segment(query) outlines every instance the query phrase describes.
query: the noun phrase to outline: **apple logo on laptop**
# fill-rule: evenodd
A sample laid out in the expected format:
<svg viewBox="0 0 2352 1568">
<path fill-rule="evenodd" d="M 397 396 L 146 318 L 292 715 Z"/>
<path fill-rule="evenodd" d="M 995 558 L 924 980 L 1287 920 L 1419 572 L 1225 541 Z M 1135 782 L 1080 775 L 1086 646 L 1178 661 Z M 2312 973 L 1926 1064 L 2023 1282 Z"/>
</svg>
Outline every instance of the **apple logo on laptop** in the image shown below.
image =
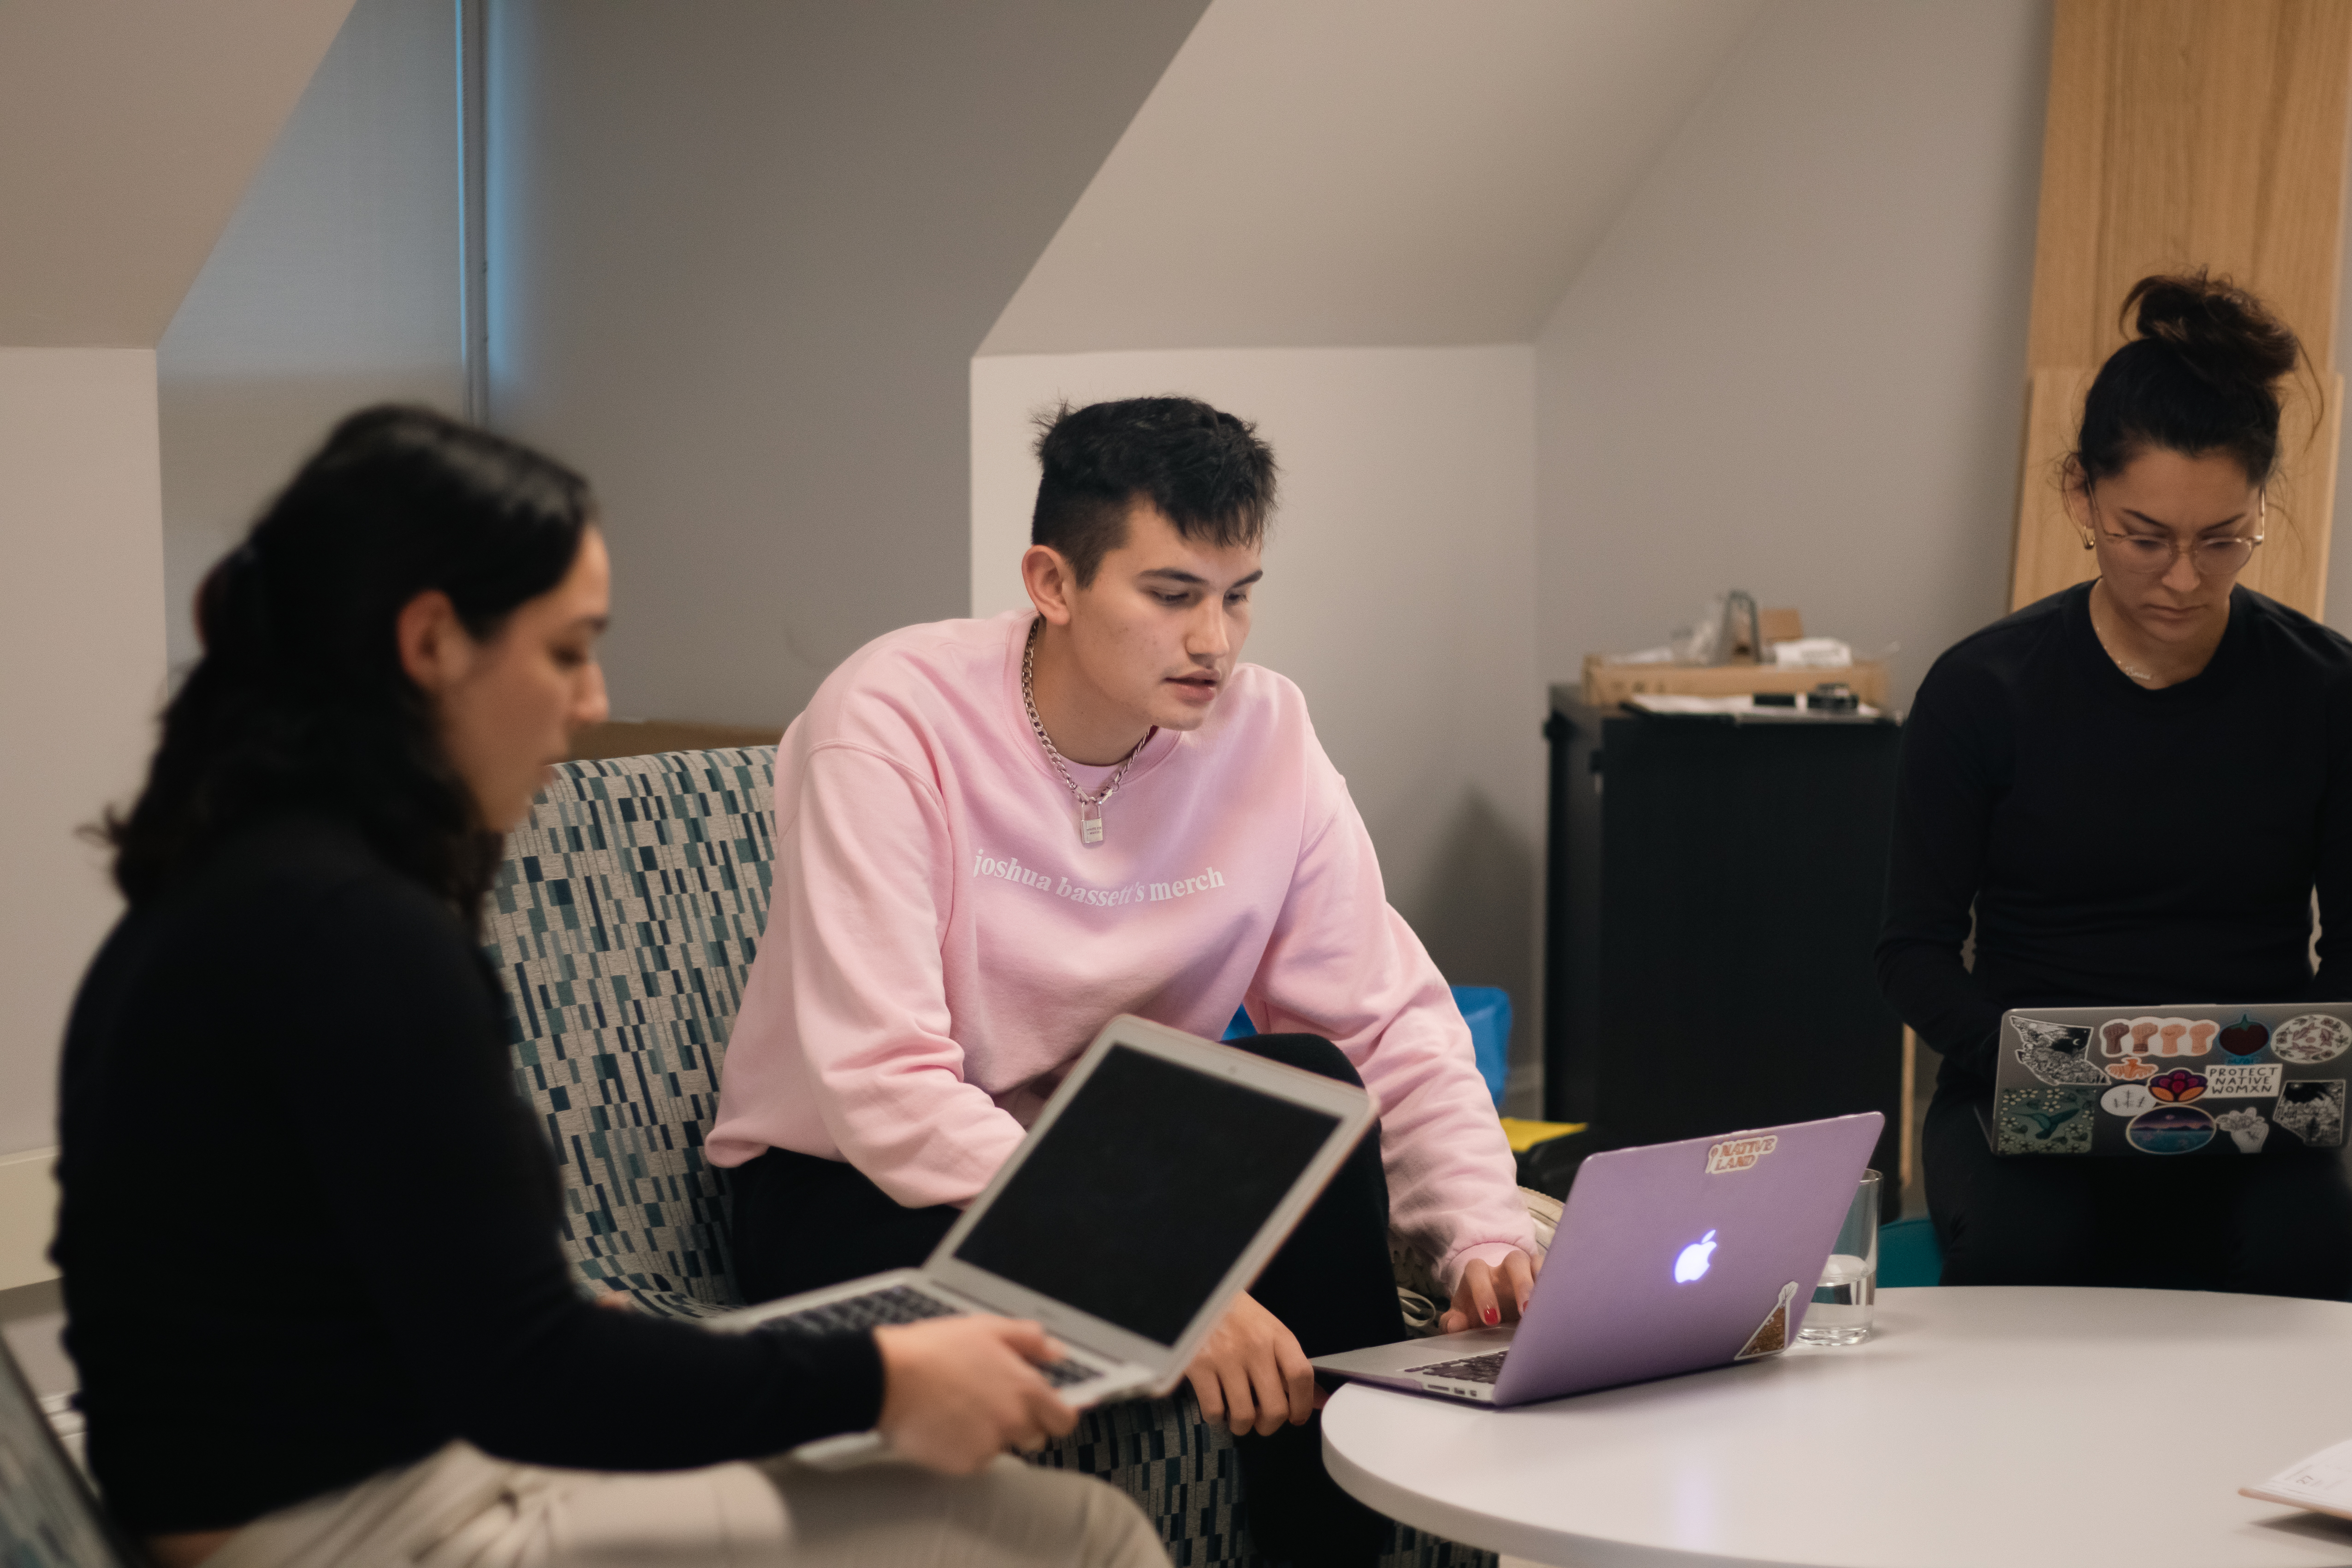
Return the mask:
<svg viewBox="0 0 2352 1568">
<path fill-rule="evenodd" d="M 1715 1230 L 1710 1229 L 1703 1237 L 1682 1250 L 1675 1264 L 1674 1278 L 1677 1284 L 1695 1281 L 1704 1277 L 1710 1268 L 1710 1255 L 1717 1246 Z"/>
</svg>

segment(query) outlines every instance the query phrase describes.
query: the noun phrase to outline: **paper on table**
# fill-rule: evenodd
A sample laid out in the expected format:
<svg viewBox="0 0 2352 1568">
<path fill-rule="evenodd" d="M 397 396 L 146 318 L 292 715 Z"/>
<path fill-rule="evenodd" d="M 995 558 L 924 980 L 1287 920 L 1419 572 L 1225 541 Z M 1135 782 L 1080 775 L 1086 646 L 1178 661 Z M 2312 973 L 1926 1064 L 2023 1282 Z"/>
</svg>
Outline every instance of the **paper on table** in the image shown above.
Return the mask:
<svg viewBox="0 0 2352 1568">
<path fill-rule="evenodd" d="M 2263 1482 L 2239 1489 L 2242 1496 L 2352 1519 L 2352 1440 L 2323 1449 Z"/>
</svg>

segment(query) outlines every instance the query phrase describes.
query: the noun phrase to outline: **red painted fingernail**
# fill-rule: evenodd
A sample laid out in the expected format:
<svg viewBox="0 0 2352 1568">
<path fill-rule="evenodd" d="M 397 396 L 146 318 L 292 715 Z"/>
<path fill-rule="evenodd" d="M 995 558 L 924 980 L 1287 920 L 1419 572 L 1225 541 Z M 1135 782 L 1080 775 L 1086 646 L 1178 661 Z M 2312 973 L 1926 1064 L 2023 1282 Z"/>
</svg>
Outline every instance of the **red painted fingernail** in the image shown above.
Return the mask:
<svg viewBox="0 0 2352 1568">
<path fill-rule="evenodd" d="M 1499 1322 L 1499 1313 L 1496 1308 L 1490 1306 L 1484 1309 L 1482 1314 L 1484 1322 L 1490 1327 Z"/>
</svg>

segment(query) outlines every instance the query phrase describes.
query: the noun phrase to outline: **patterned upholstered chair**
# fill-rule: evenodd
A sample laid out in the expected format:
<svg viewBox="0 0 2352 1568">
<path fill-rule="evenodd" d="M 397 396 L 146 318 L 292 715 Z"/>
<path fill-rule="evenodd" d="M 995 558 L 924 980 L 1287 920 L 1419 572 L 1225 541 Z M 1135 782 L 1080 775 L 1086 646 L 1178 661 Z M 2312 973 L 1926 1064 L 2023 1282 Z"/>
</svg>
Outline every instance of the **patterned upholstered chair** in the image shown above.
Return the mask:
<svg viewBox="0 0 2352 1568">
<path fill-rule="evenodd" d="M 761 747 L 565 763 L 509 844 L 485 916 L 486 952 L 506 982 L 516 1083 L 543 1118 L 566 1192 L 563 1242 L 587 1289 L 628 1291 L 646 1311 L 690 1319 L 741 1306 L 730 1265 L 726 1177 L 704 1158 L 726 1044 L 766 919 L 772 884 L 773 749 Z M 1180 1567 L 1257 1562 L 1238 1513 L 1235 1456 L 1230 1436 L 1202 1421 L 1187 1391 L 1173 1398 L 1093 1411 L 1041 1461 L 1101 1476 L 1145 1503 Z M 1483 1554 L 1399 1526 L 1389 1563 L 1430 1568 L 1492 1562 Z"/>
</svg>

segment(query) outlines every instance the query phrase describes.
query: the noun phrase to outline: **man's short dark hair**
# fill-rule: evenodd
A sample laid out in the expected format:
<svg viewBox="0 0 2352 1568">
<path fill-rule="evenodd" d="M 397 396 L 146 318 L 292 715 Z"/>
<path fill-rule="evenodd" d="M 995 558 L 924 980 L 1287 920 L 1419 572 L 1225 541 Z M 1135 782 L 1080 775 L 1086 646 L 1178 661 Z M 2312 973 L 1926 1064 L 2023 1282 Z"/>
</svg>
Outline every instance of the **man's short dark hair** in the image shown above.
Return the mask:
<svg viewBox="0 0 2352 1568">
<path fill-rule="evenodd" d="M 1090 584 L 1107 553 L 1124 545 L 1129 510 L 1138 499 L 1149 500 L 1183 537 L 1223 548 L 1260 542 L 1275 503 L 1276 468 L 1271 447 L 1256 437 L 1255 425 L 1190 397 L 1162 396 L 1105 402 L 1074 409 L 1067 402 L 1036 420 L 1041 431 L 1035 447 L 1043 473 L 1033 519 L 1032 543 L 1051 546 L 1069 562 L 1080 586 Z"/>
</svg>

